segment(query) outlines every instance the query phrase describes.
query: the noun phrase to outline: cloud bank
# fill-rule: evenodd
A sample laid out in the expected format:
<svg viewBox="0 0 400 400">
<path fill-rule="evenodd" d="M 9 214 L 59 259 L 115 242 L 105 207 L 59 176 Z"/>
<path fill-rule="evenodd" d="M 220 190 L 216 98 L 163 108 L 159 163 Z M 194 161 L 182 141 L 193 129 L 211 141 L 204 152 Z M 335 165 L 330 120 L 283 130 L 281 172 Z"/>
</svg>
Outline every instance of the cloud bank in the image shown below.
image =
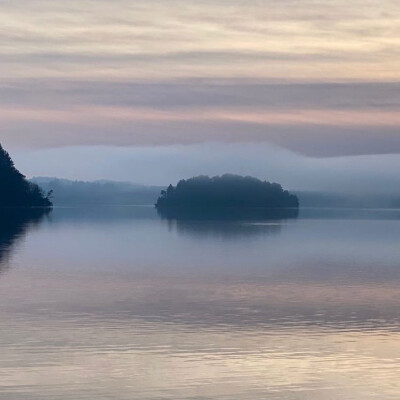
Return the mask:
<svg viewBox="0 0 400 400">
<path fill-rule="evenodd" d="M 116 0 L 112 2 L 103 0 L 19 0 L 1 0 L 0 8 L 0 62 L 2 77 L 0 84 L 0 131 L 3 144 L 13 148 L 47 148 L 69 146 L 152 146 L 206 143 L 271 143 L 312 157 L 398 153 L 400 149 L 400 51 L 400 9 L 390 0 L 354 0 L 350 8 L 346 0 L 296 0 L 203 1 L 195 3 L 182 0 Z"/>
<path fill-rule="evenodd" d="M 208 80 L 151 82 L 143 83 L 118 82 L 32 81 L 28 80 L 1 85 L 0 90 L 4 95 L 0 99 L 0 127 L 4 144 L 11 147 L 49 147 L 89 145 L 134 146 L 189 144 L 208 142 L 230 143 L 241 142 L 269 142 L 309 156 L 336 156 L 357 154 L 398 153 L 400 149 L 400 94 L 400 83 L 313 83 L 298 84 Z"/>
</svg>

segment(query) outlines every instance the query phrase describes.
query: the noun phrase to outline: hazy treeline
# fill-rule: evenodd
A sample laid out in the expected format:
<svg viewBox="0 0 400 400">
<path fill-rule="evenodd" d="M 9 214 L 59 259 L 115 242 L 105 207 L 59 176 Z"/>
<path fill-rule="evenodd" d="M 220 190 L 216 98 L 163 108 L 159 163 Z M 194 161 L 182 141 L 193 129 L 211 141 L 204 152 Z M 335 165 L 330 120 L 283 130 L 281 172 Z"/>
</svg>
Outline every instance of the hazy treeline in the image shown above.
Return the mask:
<svg viewBox="0 0 400 400">
<path fill-rule="evenodd" d="M 52 178 L 37 177 L 31 180 L 38 184 L 46 191 L 54 190 L 53 199 L 54 205 L 127 205 L 154 204 L 160 191 L 164 187 L 138 185 L 122 182 L 99 181 L 89 182 Z"/>
<path fill-rule="evenodd" d="M 170 185 L 167 189 L 162 191 L 160 196 L 157 201 L 156 205 L 158 208 L 187 206 L 194 207 L 262 207 L 266 208 L 299 207 L 299 202 L 297 196 L 291 194 L 276 183 L 272 183 L 248 176 L 244 177 L 236 175 L 226 174 L 225 175 L 213 177 L 201 176 L 179 181 L 176 187 Z"/>
<path fill-rule="evenodd" d="M 154 205 L 163 189 L 167 195 L 167 192 L 172 190 L 161 186 L 152 186 L 138 185 L 124 182 L 102 181 L 86 182 L 52 178 L 39 178 L 31 179 L 31 181 L 40 185 L 44 192 L 54 191 L 52 201 L 56 205 Z M 356 194 L 336 193 L 308 191 L 291 191 L 292 194 L 296 195 L 302 207 L 359 208 L 400 208 L 400 194 Z M 236 188 L 236 190 L 246 193 L 249 188 L 245 185 Z M 232 188 L 229 184 L 227 188 Z"/>
<path fill-rule="evenodd" d="M 37 184 L 27 181 L 24 175 L 19 172 L 15 166 L 9 154 L 8 154 L 0 144 L 0 207 L 50 207 L 52 204 L 49 198 Z"/>
</svg>

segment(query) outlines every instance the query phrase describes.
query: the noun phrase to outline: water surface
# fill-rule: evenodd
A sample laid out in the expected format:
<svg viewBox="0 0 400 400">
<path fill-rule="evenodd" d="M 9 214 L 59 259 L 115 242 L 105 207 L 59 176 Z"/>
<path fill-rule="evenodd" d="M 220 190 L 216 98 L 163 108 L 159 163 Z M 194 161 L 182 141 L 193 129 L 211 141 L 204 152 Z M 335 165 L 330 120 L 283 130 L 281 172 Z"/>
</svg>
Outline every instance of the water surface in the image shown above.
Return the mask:
<svg viewBox="0 0 400 400">
<path fill-rule="evenodd" d="M 17 222 L 0 236 L 0 400 L 114 399 L 119 400 L 188 399 L 357 400 L 400 399 L 400 210 L 302 210 L 296 218 L 243 218 L 223 221 L 160 216 L 152 207 L 106 207 L 95 209 L 56 209 L 41 220 Z"/>
</svg>

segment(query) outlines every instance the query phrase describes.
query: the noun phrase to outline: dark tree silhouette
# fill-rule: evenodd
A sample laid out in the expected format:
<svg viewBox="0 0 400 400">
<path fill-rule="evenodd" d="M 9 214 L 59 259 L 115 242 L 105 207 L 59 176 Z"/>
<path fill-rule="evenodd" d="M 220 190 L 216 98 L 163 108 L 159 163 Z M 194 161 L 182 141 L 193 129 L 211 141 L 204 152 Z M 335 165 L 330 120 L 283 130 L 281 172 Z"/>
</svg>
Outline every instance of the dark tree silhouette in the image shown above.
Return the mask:
<svg viewBox="0 0 400 400">
<path fill-rule="evenodd" d="M 245 177 L 228 174 L 224 174 L 226 175 L 213 177 L 201 176 L 179 181 L 176 187 L 169 185 L 166 191 L 162 191 L 156 203 L 156 208 L 184 207 L 199 208 L 298 208 L 299 204 L 297 196 L 291 194 L 287 191 L 282 189 L 281 185 L 264 181 L 251 177 Z"/>
<path fill-rule="evenodd" d="M 52 204 L 48 196 L 45 195 L 39 186 L 26 180 L 24 175 L 21 174 L 16 168 L 9 154 L 8 154 L 0 144 L 0 207 L 51 207 Z"/>
</svg>

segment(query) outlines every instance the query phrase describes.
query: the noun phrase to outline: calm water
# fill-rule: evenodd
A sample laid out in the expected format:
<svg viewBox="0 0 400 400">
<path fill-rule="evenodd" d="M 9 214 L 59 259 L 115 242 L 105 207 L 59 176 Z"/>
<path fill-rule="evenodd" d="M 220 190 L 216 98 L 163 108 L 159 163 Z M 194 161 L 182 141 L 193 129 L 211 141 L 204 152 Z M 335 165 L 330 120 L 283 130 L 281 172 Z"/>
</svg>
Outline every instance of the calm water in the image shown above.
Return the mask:
<svg viewBox="0 0 400 400">
<path fill-rule="evenodd" d="M 0 236 L 0 400 L 110 399 L 143 400 L 151 399 L 336 400 L 400 399 L 400 210 L 357 211 L 305 210 L 296 219 L 204 221 L 199 219 L 162 219 L 151 206 L 97 209 L 56 209 L 40 222 L 17 223 Z"/>
</svg>

